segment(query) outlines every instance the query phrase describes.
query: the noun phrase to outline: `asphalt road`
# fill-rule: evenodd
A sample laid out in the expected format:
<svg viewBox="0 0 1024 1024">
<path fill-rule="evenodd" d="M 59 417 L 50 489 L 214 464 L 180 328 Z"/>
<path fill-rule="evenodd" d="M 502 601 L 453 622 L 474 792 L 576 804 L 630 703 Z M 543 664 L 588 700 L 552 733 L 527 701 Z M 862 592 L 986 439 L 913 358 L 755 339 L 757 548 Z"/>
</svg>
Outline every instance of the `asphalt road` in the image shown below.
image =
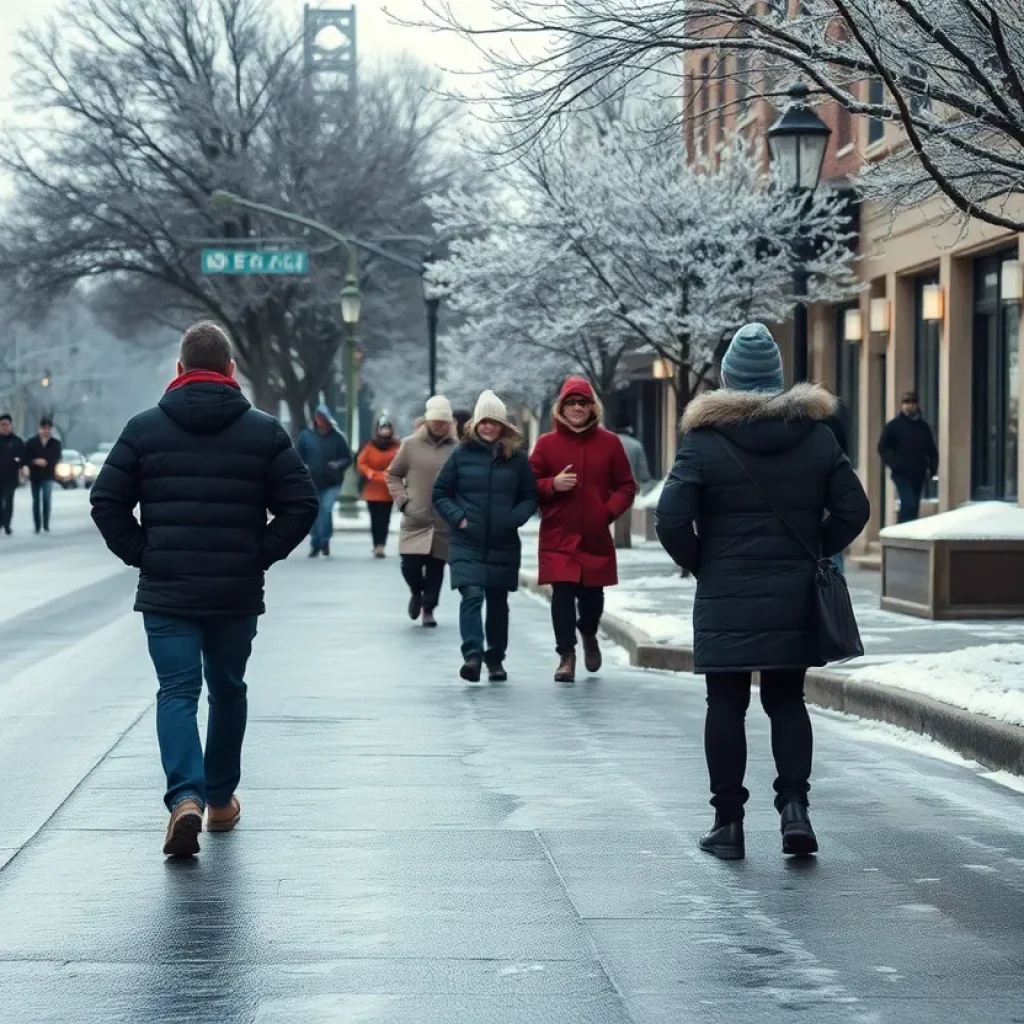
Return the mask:
<svg viewBox="0 0 1024 1024">
<path fill-rule="evenodd" d="M 823 849 L 817 861 L 786 862 L 779 851 L 765 721 L 752 709 L 748 860 L 728 865 L 699 854 L 694 841 L 710 820 L 701 744 L 703 701 L 697 680 L 629 669 L 613 651 L 599 678 L 557 687 L 546 608 L 525 594 L 514 599 L 509 683 L 471 687 L 459 681 L 455 599 L 445 593 L 435 633 L 409 623 L 396 558 L 373 562 L 363 536 L 339 539 L 330 563 L 297 557 L 275 570 L 250 672 L 251 715 L 242 788 L 243 820 L 235 834 L 203 837 L 203 853 L 194 863 L 166 863 L 159 854 L 165 820 L 153 722 L 154 684 L 137 618 L 130 611 L 134 575 L 113 563 L 88 527 L 82 495 L 62 495 L 52 535 L 0 543 L 0 1023 L 133 1022 L 244 1024 L 650 1024 L 810 1022 L 1008 1024 L 1024 1019 L 1024 796 L 914 742 L 839 717 L 816 715 L 817 751 L 812 811 Z"/>
</svg>

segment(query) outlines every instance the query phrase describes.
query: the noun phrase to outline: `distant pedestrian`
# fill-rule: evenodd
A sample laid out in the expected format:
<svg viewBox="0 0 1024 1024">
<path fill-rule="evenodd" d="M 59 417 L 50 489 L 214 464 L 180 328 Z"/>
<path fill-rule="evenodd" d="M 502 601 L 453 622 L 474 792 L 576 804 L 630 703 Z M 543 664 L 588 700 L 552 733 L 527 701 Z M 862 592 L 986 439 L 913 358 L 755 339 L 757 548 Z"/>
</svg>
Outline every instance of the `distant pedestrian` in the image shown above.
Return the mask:
<svg viewBox="0 0 1024 1024">
<path fill-rule="evenodd" d="M 328 406 L 320 405 L 310 426 L 303 429 L 297 440 L 296 450 L 308 469 L 319 496 L 319 514 L 311 529 L 309 557 L 330 556 L 330 542 L 333 535 L 333 512 L 342 488 L 345 472 L 353 462 L 348 440 L 338 427 Z"/>
<path fill-rule="evenodd" d="M 643 493 L 645 486 L 652 480 L 645 450 L 642 444 L 635 436 L 631 417 L 622 409 L 616 418 L 616 433 L 620 440 L 626 453 L 639 493 Z M 632 546 L 632 528 L 631 515 L 625 514 L 614 522 L 614 540 L 616 548 L 628 548 Z"/>
<path fill-rule="evenodd" d="M 108 456 L 91 491 L 92 516 L 111 551 L 140 572 L 135 609 L 143 614 L 151 657 L 158 677 L 157 733 L 166 781 L 165 803 L 170 815 L 164 846 L 166 856 L 191 856 L 198 852 L 205 808 L 208 832 L 231 831 L 242 812 L 237 795 L 247 714 L 247 688 L 244 678 L 259 615 L 264 612 L 264 572 L 300 544 L 318 513 L 316 491 L 284 428 L 272 417 L 251 408 L 236 382 L 227 333 L 213 323 L 198 323 L 183 333 L 176 376 L 158 405 L 130 419 Z M 205 672 L 210 712 L 204 752 L 195 720 Z"/>
<path fill-rule="evenodd" d="M 644 446 L 635 436 L 632 420 L 625 412 L 620 412 L 617 418 L 616 433 L 620 440 L 626 453 L 634 479 L 640 490 L 652 479 Z"/>
<path fill-rule="evenodd" d="M 433 505 L 452 530 L 449 559 L 452 587 L 461 591 L 460 626 L 464 662 L 459 675 L 468 682 L 479 682 L 484 663 L 494 683 L 508 678 L 503 664 L 507 653 L 509 621 L 508 594 L 518 589 L 521 547 L 518 531 L 537 512 L 537 484 L 522 446 L 522 435 L 509 421 L 505 405 L 493 391 L 485 390 L 479 397 L 459 447 L 443 467 L 433 488 Z M 486 603 L 486 622 L 482 616 Z"/>
<path fill-rule="evenodd" d="M 455 409 L 453 415 L 456 429 L 459 441 L 465 436 L 466 425 L 472 420 L 472 411 L 465 409 Z"/>
<path fill-rule="evenodd" d="M 601 425 L 603 409 L 587 379 L 571 376 L 563 385 L 553 411 L 554 430 L 540 437 L 530 458 L 537 480 L 542 521 L 539 538 L 539 584 L 552 584 L 552 619 L 559 662 L 555 675 L 556 682 L 571 682 L 575 679 L 577 629 L 582 639 L 586 670 L 592 673 L 600 670 L 602 658 L 597 636 L 604 607 L 604 588 L 617 584 L 617 560 L 610 526 L 629 511 L 638 489 L 621 440 Z"/>
<path fill-rule="evenodd" d="M 772 503 L 825 559 L 846 547 L 862 530 L 869 516 L 869 503 L 857 476 L 826 423 L 836 403 L 822 386 L 802 383 L 785 392 L 781 354 L 766 327 L 751 323 L 737 332 L 721 362 L 722 388 L 691 401 L 683 415 L 681 447 L 657 507 L 657 534 L 671 558 L 698 577 L 693 615 L 695 672 L 706 676 L 707 700 L 705 748 L 716 815 L 712 830 L 699 841 L 701 849 L 727 860 L 744 857 L 743 816 L 748 793 L 744 786 L 747 753 L 744 721 L 750 698 L 752 672 L 760 671 L 760 699 L 771 721 L 772 748 L 777 769 L 775 806 L 780 813 L 784 853 L 809 855 L 819 848 L 808 814 L 812 750 L 811 724 L 803 698 L 806 668 L 818 664 L 813 623 L 816 563 L 772 508 Z"/>
<path fill-rule="evenodd" d="M 939 455 L 932 429 L 922 415 L 917 392 L 910 390 L 903 395 L 900 413 L 885 426 L 878 442 L 878 452 L 884 464 L 888 467 L 900 501 L 898 523 L 912 522 L 919 517 L 921 498 L 926 482 L 938 474 Z"/>
<path fill-rule="evenodd" d="M 428 400 L 424 419 L 417 425 L 413 434 L 403 440 L 398 453 L 387 471 L 387 484 L 394 503 L 402 514 L 399 546 L 402 574 L 410 590 L 408 613 L 412 620 L 421 619 L 423 627 L 432 628 L 437 625 L 434 613 L 439 601 L 449 549 L 449 528 L 447 522 L 434 512 L 432 494 L 437 475 L 456 447 L 458 441 L 451 404 L 442 396 L 434 396 Z"/>
<path fill-rule="evenodd" d="M 6 412 L 0 415 L 0 527 L 6 535 L 12 535 L 12 520 L 15 496 L 19 483 L 19 476 L 25 463 L 25 444 L 13 431 L 13 423 L 11 415 Z"/>
<path fill-rule="evenodd" d="M 401 444 L 395 436 L 392 422 L 386 414 L 381 414 L 376 423 L 373 437 L 360 452 L 357 462 L 358 470 L 366 482 L 363 491 L 363 497 L 367 504 L 371 522 L 371 531 L 374 557 L 384 558 L 393 504 L 387 481 L 387 471 L 397 454 Z"/>
<path fill-rule="evenodd" d="M 28 468 L 32 499 L 32 504 L 35 533 L 49 532 L 50 528 L 52 497 L 57 465 L 62 460 L 62 442 L 53 436 L 53 421 L 48 417 L 43 417 L 40 421 L 38 433 L 25 442 L 24 454 L 25 464 Z"/>
</svg>

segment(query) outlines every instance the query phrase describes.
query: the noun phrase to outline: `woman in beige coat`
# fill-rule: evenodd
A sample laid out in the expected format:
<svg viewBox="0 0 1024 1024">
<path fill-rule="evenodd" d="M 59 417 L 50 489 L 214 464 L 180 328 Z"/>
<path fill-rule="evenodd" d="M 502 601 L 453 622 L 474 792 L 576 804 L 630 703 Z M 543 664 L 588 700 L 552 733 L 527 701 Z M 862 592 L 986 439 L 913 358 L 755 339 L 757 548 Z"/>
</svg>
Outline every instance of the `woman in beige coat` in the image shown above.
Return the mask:
<svg viewBox="0 0 1024 1024">
<path fill-rule="evenodd" d="M 387 485 L 393 500 L 402 515 L 399 545 L 402 573 L 411 593 L 408 610 L 411 619 L 421 618 L 424 627 L 435 627 L 434 610 L 439 600 L 448 553 L 449 525 L 434 513 L 432 503 L 433 486 L 438 474 L 455 448 L 457 437 L 451 405 L 445 397 L 435 396 L 428 400 L 424 418 L 411 436 L 404 439 L 398 453 L 387 471 Z"/>
</svg>

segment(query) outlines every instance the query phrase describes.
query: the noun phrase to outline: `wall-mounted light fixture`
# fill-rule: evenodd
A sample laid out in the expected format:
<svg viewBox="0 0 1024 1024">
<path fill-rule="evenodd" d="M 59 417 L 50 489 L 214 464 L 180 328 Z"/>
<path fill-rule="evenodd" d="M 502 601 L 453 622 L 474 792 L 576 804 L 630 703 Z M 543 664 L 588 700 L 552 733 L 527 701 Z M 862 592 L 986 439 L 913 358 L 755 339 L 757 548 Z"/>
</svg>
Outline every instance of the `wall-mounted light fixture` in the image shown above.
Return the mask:
<svg viewBox="0 0 1024 1024">
<path fill-rule="evenodd" d="M 944 291 L 941 285 L 933 283 L 924 286 L 922 290 L 922 319 L 927 322 L 941 322 L 944 317 Z"/>
<path fill-rule="evenodd" d="M 858 342 L 862 340 L 863 332 L 862 328 L 863 324 L 861 311 L 859 307 L 845 309 L 843 334 L 845 342 Z"/>
<path fill-rule="evenodd" d="M 869 316 L 871 334 L 888 334 L 890 330 L 890 304 L 887 297 L 877 297 L 870 300 L 870 311 Z"/>
<path fill-rule="evenodd" d="M 1001 266 L 1000 295 L 1003 302 L 1012 303 L 1021 303 L 1024 299 L 1024 265 L 1020 260 L 1012 259 L 1003 262 Z"/>
<path fill-rule="evenodd" d="M 652 365 L 652 375 L 654 379 L 663 380 L 671 379 L 673 375 L 673 370 L 672 363 L 668 360 L 663 358 L 655 359 Z"/>
</svg>

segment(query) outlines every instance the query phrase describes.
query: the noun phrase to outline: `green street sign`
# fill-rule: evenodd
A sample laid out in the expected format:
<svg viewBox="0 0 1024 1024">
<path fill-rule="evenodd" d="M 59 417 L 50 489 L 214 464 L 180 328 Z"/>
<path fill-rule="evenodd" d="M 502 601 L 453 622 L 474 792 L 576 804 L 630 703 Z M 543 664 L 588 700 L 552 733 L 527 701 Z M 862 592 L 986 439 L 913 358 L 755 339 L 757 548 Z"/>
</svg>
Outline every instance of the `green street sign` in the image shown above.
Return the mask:
<svg viewBox="0 0 1024 1024">
<path fill-rule="evenodd" d="M 289 275 L 303 275 L 309 272 L 309 251 L 290 251 L 276 250 L 272 251 L 233 249 L 203 249 L 201 267 L 203 274 L 255 275 L 266 274 Z"/>
</svg>

